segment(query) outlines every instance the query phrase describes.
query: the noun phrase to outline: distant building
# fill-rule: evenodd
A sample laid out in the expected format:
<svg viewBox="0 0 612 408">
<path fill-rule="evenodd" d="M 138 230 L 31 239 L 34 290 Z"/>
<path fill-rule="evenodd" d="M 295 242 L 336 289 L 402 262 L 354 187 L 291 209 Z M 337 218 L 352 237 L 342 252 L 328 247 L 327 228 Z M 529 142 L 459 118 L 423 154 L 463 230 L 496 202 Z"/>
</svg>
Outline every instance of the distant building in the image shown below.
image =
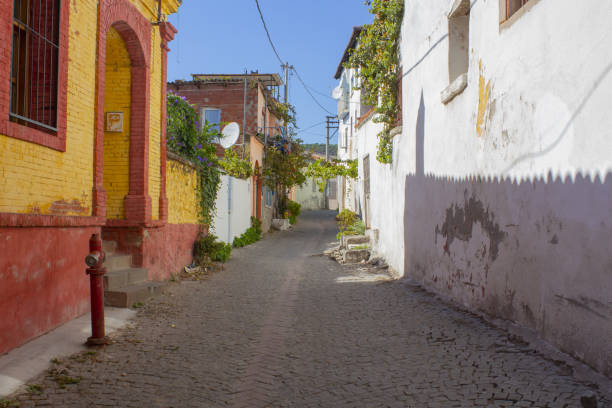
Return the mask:
<svg viewBox="0 0 612 408">
<path fill-rule="evenodd" d="M 224 225 L 221 234 L 231 241 L 231 237 L 245 231 L 239 231 L 251 215 L 262 221 L 262 227 L 266 232 L 270 227 L 273 214 L 272 192 L 263 184 L 260 174 L 263 165 L 264 143 L 281 134 L 282 123 L 275 115 L 274 106 L 278 99 L 279 88 L 283 83 L 278 74 L 267 74 L 252 73 L 248 74 L 192 74 L 192 81 L 175 81 L 168 84 L 168 90 L 184 97 L 193 105 L 199 113 L 202 125 L 207 121 L 220 129 L 224 123 L 237 122 L 241 130 L 236 146 L 242 146 L 249 152 L 255 174 L 252 179 L 250 190 L 251 198 L 249 203 L 241 202 L 241 211 L 248 209 L 247 217 L 235 214 L 233 222 L 230 214 L 231 196 L 232 192 L 229 179 L 225 181 L 222 192 L 229 195 L 227 204 L 217 209 Z M 223 156 L 223 149 L 218 145 L 218 154 Z M 229 224 L 229 229 L 225 224 Z"/>
</svg>

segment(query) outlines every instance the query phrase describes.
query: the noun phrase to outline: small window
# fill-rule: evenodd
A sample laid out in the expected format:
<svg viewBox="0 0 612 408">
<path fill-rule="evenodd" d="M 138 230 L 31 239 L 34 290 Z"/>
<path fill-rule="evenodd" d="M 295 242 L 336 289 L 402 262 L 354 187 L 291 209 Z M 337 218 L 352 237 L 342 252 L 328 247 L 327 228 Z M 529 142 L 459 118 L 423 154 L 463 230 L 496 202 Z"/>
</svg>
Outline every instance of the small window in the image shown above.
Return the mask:
<svg viewBox="0 0 612 408">
<path fill-rule="evenodd" d="M 501 23 L 507 20 L 524 6 L 530 0 L 502 0 L 501 5 L 502 9 L 501 10 Z"/>
<path fill-rule="evenodd" d="M 15 122 L 43 130 L 57 132 L 58 98 L 58 86 L 60 22 L 60 0 L 14 0 L 10 101 L 10 119 Z"/>
<path fill-rule="evenodd" d="M 265 202 L 265 206 L 270 207 L 272 207 L 273 203 L 273 199 L 274 193 L 270 188 L 266 186 L 265 189 L 264 194 Z"/>
<path fill-rule="evenodd" d="M 456 9 L 452 10 L 449 16 L 449 83 L 451 83 L 463 74 L 467 73 L 469 62 L 469 10 L 470 5 L 468 0 L 459 1 Z"/>
<path fill-rule="evenodd" d="M 345 128 L 344 139 L 343 146 L 344 150 L 347 150 L 348 144 L 348 130 L 349 129 Z"/>
<path fill-rule="evenodd" d="M 215 129 L 218 132 L 220 132 L 221 114 L 221 109 L 217 109 L 203 108 L 203 118 L 202 122 L 211 124 L 211 129 Z"/>
<path fill-rule="evenodd" d="M 467 74 L 469 66 L 469 35 L 470 9 L 471 5 L 469 0 L 455 0 L 448 15 L 448 40 L 449 38 L 448 59 L 449 86 L 441 92 L 441 99 L 444 104 L 448 103 L 458 95 L 462 93 L 467 86 Z"/>
</svg>

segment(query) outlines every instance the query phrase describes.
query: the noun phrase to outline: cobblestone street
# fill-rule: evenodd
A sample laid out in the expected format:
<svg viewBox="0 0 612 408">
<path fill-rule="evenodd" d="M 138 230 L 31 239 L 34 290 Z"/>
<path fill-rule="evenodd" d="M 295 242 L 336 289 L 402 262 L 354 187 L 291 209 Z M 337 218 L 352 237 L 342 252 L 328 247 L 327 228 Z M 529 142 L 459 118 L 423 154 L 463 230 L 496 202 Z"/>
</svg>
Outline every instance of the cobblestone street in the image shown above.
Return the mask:
<svg viewBox="0 0 612 408">
<path fill-rule="evenodd" d="M 571 367 L 540 355 L 524 343 L 468 313 L 455 309 L 414 285 L 338 264 L 320 254 L 334 238 L 336 227 L 332 212 L 305 212 L 293 231 L 271 233 L 252 246 L 234 250 L 226 268 L 201 281 L 183 281 L 143 306 L 130 327 L 113 336 L 113 345 L 53 362 L 51 371 L 31 382 L 28 391 L 11 398 L 21 406 L 84 407 L 98 406 L 121 407 L 414 407 L 581 407 L 580 396 L 601 391 L 574 378 Z M 608 404 L 599 394 L 599 408 Z"/>
</svg>

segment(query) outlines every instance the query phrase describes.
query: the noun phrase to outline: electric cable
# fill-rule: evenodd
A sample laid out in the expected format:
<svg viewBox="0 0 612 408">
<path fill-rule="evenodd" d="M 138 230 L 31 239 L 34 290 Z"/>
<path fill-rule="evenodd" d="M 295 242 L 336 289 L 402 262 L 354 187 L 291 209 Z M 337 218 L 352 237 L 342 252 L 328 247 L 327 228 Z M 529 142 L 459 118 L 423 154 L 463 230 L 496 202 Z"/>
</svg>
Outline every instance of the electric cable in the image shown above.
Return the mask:
<svg viewBox="0 0 612 408">
<path fill-rule="evenodd" d="M 329 114 L 334 116 L 334 114 L 324 107 L 319 102 L 310 91 L 305 83 L 297 71 L 293 66 L 292 69 L 294 73 L 295 73 L 298 79 L 303 86 L 304 88 L 311 97 L 319 107 Z"/>
<path fill-rule="evenodd" d="M 276 56 L 281 64 L 282 66 L 284 63 L 282 59 L 281 59 L 277 50 L 273 42 L 270 34 L 263 16 L 258 0 L 255 0 L 255 1 L 260 17 L 268 39 L 271 46 Z"/>
<path fill-rule="evenodd" d="M 301 129 L 295 134 L 299 134 L 304 132 L 310 129 L 315 127 L 326 123 L 326 121 L 323 121 L 307 127 L 303 129 Z"/>
</svg>

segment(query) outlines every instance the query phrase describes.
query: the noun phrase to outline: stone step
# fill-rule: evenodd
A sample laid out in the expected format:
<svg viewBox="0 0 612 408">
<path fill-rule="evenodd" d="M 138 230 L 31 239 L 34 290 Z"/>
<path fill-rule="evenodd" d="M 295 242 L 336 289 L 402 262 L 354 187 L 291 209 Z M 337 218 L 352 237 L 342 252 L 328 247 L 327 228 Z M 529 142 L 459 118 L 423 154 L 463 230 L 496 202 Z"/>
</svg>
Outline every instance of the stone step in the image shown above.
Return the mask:
<svg viewBox="0 0 612 408">
<path fill-rule="evenodd" d="M 344 235 L 343 238 L 343 243 L 345 248 L 349 245 L 365 244 L 369 243 L 370 240 L 368 236 L 364 235 Z"/>
<path fill-rule="evenodd" d="M 142 283 L 127 285 L 112 291 L 105 291 L 105 305 L 108 306 L 126 308 L 133 307 L 137 302 L 142 302 L 155 295 L 163 292 L 168 283 L 166 282 L 140 282 Z"/>
<path fill-rule="evenodd" d="M 131 262 L 132 264 L 132 256 L 125 254 L 110 254 L 112 255 L 107 255 L 105 259 L 104 264 L 108 272 L 116 271 L 121 270 L 127 269 L 132 267 Z"/>
<path fill-rule="evenodd" d="M 102 241 L 102 248 L 103 250 L 106 254 L 108 256 L 116 252 L 117 248 L 118 245 L 116 241 Z"/>
<path fill-rule="evenodd" d="M 344 263 L 348 264 L 359 263 L 363 261 L 367 261 L 370 256 L 370 251 L 367 249 L 357 249 L 353 250 L 345 250 L 343 258 Z"/>
<path fill-rule="evenodd" d="M 104 290 L 115 290 L 127 285 L 134 284 L 147 281 L 148 277 L 148 273 L 147 269 L 137 268 L 129 268 L 125 269 L 108 272 L 104 275 Z"/>
</svg>

